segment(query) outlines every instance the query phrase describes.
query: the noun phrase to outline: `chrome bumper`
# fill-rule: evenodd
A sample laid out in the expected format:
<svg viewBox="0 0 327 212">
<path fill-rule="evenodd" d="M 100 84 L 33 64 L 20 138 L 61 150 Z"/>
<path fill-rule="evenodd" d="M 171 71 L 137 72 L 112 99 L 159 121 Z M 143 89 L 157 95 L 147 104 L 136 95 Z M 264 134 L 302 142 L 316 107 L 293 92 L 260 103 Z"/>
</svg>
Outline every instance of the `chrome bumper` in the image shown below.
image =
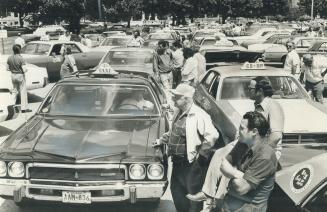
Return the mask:
<svg viewBox="0 0 327 212">
<path fill-rule="evenodd" d="M 87 192 L 92 191 L 117 190 L 123 190 L 122 195 L 115 196 L 91 197 L 91 202 L 110 202 L 129 201 L 133 203 L 143 199 L 157 199 L 161 197 L 164 193 L 167 186 L 168 181 L 144 182 L 146 181 L 140 182 L 115 182 L 109 183 L 105 185 L 83 185 L 83 183 L 76 184 L 75 186 L 49 185 L 41 184 L 36 184 L 32 183 L 28 180 L 0 179 L 0 196 L 8 198 L 13 198 L 15 202 L 19 202 L 23 199 L 27 199 L 43 201 L 47 201 L 62 202 L 63 200 L 62 196 L 58 196 L 38 194 L 32 194 L 30 189 L 43 189 L 57 191 L 66 191 L 79 192 L 83 191 Z"/>
</svg>

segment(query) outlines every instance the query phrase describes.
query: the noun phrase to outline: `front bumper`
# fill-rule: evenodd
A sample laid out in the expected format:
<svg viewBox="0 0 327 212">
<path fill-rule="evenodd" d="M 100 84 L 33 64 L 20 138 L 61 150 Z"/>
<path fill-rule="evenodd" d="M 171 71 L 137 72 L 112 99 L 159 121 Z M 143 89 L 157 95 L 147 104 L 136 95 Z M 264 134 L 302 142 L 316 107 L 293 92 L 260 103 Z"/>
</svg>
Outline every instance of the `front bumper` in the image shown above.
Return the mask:
<svg viewBox="0 0 327 212">
<path fill-rule="evenodd" d="M 75 192 L 95 192 L 100 193 L 103 191 L 113 191 L 111 192 L 119 191 L 119 195 L 111 195 L 107 196 L 103 195 L 91 196 L 91 203 L 112 202 L 128 201 L 135 204 L 137 201 L 148 200 L 155 200 L 160 198 L 164 193 L 167 187 L 168 181 L 158 181 L 154 182 L 142 181 L 134 182 L 124 181 L 100 183 L 95 183 L 89 182 L 85 183 L 81 182 L 71 182 L 69 186 L 65 185 L 54 185 L 33 183 L 29 180 L 4 179 L 0 179 L 0 196 L 7 199 L 12 199 L 16 202 L 20 202 L 24 199 L 42 201 L 63 202 L 62 191 Z M 34 193 L 38 190 L 45 190 L 54 194 L 48 194 Z"/>
</svg>

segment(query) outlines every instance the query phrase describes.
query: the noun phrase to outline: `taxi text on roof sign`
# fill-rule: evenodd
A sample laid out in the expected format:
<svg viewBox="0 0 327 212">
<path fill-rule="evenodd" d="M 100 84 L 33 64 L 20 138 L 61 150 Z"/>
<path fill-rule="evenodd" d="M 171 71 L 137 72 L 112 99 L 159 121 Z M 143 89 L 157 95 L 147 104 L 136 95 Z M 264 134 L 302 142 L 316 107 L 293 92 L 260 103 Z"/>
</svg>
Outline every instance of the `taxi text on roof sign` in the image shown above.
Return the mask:
<svg viewBox="0 0 327 212">
<path fill-rule="evenodd" d="M 264 63 L 262 62 L 254 62 L 256 63 L 245 62 L 242 67 L 241 69 L 244 70 L 262 70 L 266 69 Z"/>
<path fill-rule="evenodd" d="M 116 75 L 119 73 L 117 72 L 107 63 L 102 63 L 97 70 L 92 73 L 95 75 Z"/>
</svg>

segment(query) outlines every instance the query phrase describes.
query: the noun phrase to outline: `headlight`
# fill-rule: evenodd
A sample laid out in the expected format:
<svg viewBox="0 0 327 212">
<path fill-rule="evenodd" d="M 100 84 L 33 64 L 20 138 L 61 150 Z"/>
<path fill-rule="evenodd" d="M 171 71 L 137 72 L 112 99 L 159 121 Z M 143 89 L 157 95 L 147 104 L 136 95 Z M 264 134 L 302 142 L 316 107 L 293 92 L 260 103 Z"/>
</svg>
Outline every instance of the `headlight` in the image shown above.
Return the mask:
<svg viewBox="0 0 327 212">
<path fill-rule="evenodd" d="M 5 162 L 4 161 L 0 161 L 0 177 L 5 177 L 7 173 L 7 167 Z"/>
<path fill-rule="evenodd" d="M 142 164 L 132 164 L 129 169 L 129 174 L 131 179 L 138 180 L 144 179 L 146 175 L 146 170 L 144 165 Z"/>
<path fill-rule="evenodd" d="M 150 165 L 149 165 L 147 170 L 148 178 L 152 180 L 158 180 L 163 178 L 164 174 L 164 169 L 162 165 L 160 164 L 152 164 Z"/>
<path fill-rule="evenodd" d="M 16 178 L 23 177 L 25 173 L 25 168 L 23 163 L 21 162 L 10 162 L 8 165 L 8 173 L 10 177 L 12 177 Z"/>
</svg>

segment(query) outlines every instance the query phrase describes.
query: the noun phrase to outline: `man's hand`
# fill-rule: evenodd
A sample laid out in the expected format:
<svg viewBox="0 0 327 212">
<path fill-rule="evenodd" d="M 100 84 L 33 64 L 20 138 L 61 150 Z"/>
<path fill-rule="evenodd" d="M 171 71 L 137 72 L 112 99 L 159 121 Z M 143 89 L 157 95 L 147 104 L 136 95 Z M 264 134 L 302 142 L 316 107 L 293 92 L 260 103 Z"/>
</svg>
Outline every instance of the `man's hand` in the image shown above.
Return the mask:
<svg viewBox="0 0 327 212">
<path fill-rule="evenodd" d="M 152 147 L 154 148 L 159 147 L 162 145 L 163 145 L 163 143 L 161 139 L 157 139 L 152 143 Z"/>
</svg>

